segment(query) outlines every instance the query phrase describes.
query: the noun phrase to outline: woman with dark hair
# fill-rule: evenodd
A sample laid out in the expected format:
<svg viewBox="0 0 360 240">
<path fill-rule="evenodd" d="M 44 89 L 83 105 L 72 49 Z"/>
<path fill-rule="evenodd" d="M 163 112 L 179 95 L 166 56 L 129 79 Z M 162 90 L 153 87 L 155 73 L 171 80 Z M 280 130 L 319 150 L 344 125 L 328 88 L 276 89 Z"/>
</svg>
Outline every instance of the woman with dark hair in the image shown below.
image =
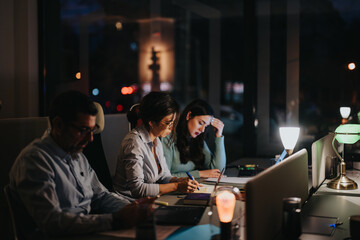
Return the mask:
<svg viewBox="0 0 360 240">
<path fill-rule="evenodd" d="M 117 168 L 114 180 L 114 187 L 115 191 L 132 199 L 148 196 L 155 196 L 175 191 L 179 191 L 185 193 L 192 192 L 198 187 L 198 183 L 188 178 L 178 178 L 171 175 L 166 163 L 161 142 L 159 137 L 165 137 L 171 133 L 176 125 L 179 112 L 179 105 L 168 93 L 162 92 L 151 92 L 142 99 L 139 108 L 139 116 L 142 122 L 140 126 L 136 127 L 130 132 L 126 136 L 122 142 L 118 156 Z"/>
<path fill-rule="evenodd" d="M 222 121 L 214 117 L 213 109 L 211 107 L 207 102 L 199 99 L 192 102 L 186 107 L 180 116 L 178 124 L 176 128 L 176 136 L 170 135 L 162 139 L 164 152 L 167 163 L 172 175 L 179 177 L 185 177 L 188 171 L 194 178 L 205 177 L 219 177 L 220 171 L 226 166 L 226 157 L 224 143 L 224 138 L 222 135 L 224 125 Z M 216 136 L 215 141 L 215 150 L 214 155 L 209 149 L 205 141 L 205 136 L 204 132 L 206 127 L 211 125 L 213 127 Z"/>
</svg>

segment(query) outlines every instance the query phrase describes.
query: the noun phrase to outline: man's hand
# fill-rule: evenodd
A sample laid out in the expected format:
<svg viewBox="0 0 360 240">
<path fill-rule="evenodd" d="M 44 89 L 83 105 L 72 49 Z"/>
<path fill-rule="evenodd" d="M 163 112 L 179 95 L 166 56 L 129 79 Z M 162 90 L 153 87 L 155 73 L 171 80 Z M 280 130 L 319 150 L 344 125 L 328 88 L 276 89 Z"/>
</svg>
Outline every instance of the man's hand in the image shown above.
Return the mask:
<svg viewBox="0 0 360 240">
<path fill-rule="evenodd" d="M 157 197 L 145 197 L 147 198 L 142 198 L 135 201 L 119 210 L 118 212 L 113 215 L 114 223 L 114 229 L 129 228 L 130 228 L 142 221 L 144 221 L 153 213 L 154 207 L 153 209 L 154 203 L 154 202 Z"/>
</svg>

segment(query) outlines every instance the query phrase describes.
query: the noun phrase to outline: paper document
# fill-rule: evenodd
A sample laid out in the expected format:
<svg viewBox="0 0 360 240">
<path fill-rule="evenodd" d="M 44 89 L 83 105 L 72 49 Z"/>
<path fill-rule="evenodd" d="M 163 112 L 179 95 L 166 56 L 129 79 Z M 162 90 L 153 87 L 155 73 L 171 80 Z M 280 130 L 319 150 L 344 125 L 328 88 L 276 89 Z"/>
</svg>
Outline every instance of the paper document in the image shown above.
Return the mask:
<svg viewBox="0 0 360 240">
<path fill-rule="evenodd" d="M 220 181 L 220 183 L 230 183 L 241 184 L 245 184 L 253 177 L 222 177 Z M 218 178 L 208 178 L 204 180 L 206 181 L 211 182 L 217 182 Z"/>
<path fill-rule="evenodd" d="M 214 189 L 215 186 L 214 185 L 210 185 L 201 183 L 201 185 L 204 185 L 201 187 L 199 187 L 199 190 L 195 190 L 194 193 L 212 193 Z"/>
</svg>

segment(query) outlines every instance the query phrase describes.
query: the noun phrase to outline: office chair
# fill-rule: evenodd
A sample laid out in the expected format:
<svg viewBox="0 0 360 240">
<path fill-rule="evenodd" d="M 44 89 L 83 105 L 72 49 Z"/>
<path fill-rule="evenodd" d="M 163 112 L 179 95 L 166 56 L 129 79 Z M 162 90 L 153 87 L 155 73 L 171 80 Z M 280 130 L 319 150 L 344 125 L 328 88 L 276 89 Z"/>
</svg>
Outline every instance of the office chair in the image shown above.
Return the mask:
<svg viewBox="0 0 360 240">
<path fill-rule="evenodd" d="M 93 142 L 89 143 L 83 152 L 87 158 L 90 164 L 96 173 L 100 181 L 108 190 L 112 191 L 113 189 L 112 180 L 115 175 L 117 162 L 117 155 L 122 141 L 126 134 L 129 132 L 128 125 L 129 124 L 125 114 L 109 114 L 98 117 L 96 121 L 98 125 L 103 125 L 102 130 L 99 134 L 95 134 Z M 100 118 L 103 118 L 103 123 L 101 123 Z M 103 113 L 102 109 L 97 111 Z M 106 122 L 106 128 L 104 126 Z"/>
<path fill-rule="evenodd" d="M 10 233 L 10 237 L 15 240 L 16 240 L 20 239 L 18 237 L 16 225 L 13 212 L 12 206 L 10 198 L 10 190 L 8 185 L 7 184 L 4 188 L 4 193 L 8 207 L 10 217 L 11 221 L 11 229 L 9 231 Z"/>
<path fill-rule="evenodd" d="M 130 109 L 127 113 L 127 118 L 129 122 L 129 131 L 130 131 L 134 128 L 142 124 L 142 122 L 139 116 L 139 113 L 140 103 L 135 103 L 137 104 L 132 105 Z"/>
<path fill-rule="evenodd" d="M 36 138 L 41 137 L 49 126 L 48 117 L 29 117 L 25 118 L 14 118 L 0 119 L 0 130 L 1 161 L 0 178 L 0 223 L 4 223 L 0 228 L 0 238 L 5 235 L 8 236 L 8 229 L 11 229 L 11 222 L 9 218 L 9 214 L 1 214 L 7 212 L 8 207 L 6 201 L 3 191 L 4 187 L 9 183 L 9 172 L 16 158 L 22 149 L 32 141 Z"/>
<path fill-rule="evenodd" d="M 40 229 L 37 226 L 27 211 L 25 207 L 22 202 L 20 202 L 19 198 L 15 198 L 15 193 L 11 191 L 9 185 L 4 186 L 4 193 L 5 197 L 8 207 L 9 213 L 11 220 L 11 226 L 10 235 L 11 239 L 17 240 L 21 240 L 25 239 L 30 240 L 35 239 L 39 240 L 40 239 L 44 239 L 44 236 Z"/>
<path fill-rule="evenodd" d="M 93 141 L 89 143 L 83 151 L 84 154 L 87 158 L 89 163 L 93 169 L 96 173 L 99 180 L 109 191 L 113 191 L 112 179 L 110 176 L 110 174 L 108 166 L 103 147 L 102 143 L 101 134 L 105 127 L 105 119 L 103 109 L 99 103 L 95 102 L 94 103 L 98 111 L 96 118 L 96 124 L 98 128 L 97 132 L 93 136 Z"/>
</svg>

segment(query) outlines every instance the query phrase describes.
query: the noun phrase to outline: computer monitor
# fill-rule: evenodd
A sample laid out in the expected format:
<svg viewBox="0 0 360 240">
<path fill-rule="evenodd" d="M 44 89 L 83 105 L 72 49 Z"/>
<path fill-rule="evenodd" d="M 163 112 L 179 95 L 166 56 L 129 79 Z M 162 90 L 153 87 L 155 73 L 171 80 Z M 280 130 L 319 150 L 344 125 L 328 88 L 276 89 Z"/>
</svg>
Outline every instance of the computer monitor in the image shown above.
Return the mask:
<svg viewBox="0 0 360 240">
<path fill-rule="evenodd" d="M 274 165 L 260 173 L 247 182 L 245 186 L 246 196 L 245 208 L 246 214 L 246 239 L 258 240 L 265 239 L 274 239 L 280 236 L 282 223 L 283 202 L 283 198 L 290 197 L 300 197 L 303 204 L 307 200 L 308 194 L 308 155 L 307 150 L 303 149 L 286 158 L 278 164 Z"/>
<path fill-rule="evenodd" d="M 329 134 L 319 139 L 312 144 L 311 152 L 312 160 L 312 191 L 316 191 L 321 185 L 326 178 L 331 178 L 337 175 L 336 163 L 337 157 L 332 147 L 332 142 L 334 135 L 333 133 L 329 133 Z M 337 141 L 335 146 L 336 148 L 338 145 Z"/>
</svg>

